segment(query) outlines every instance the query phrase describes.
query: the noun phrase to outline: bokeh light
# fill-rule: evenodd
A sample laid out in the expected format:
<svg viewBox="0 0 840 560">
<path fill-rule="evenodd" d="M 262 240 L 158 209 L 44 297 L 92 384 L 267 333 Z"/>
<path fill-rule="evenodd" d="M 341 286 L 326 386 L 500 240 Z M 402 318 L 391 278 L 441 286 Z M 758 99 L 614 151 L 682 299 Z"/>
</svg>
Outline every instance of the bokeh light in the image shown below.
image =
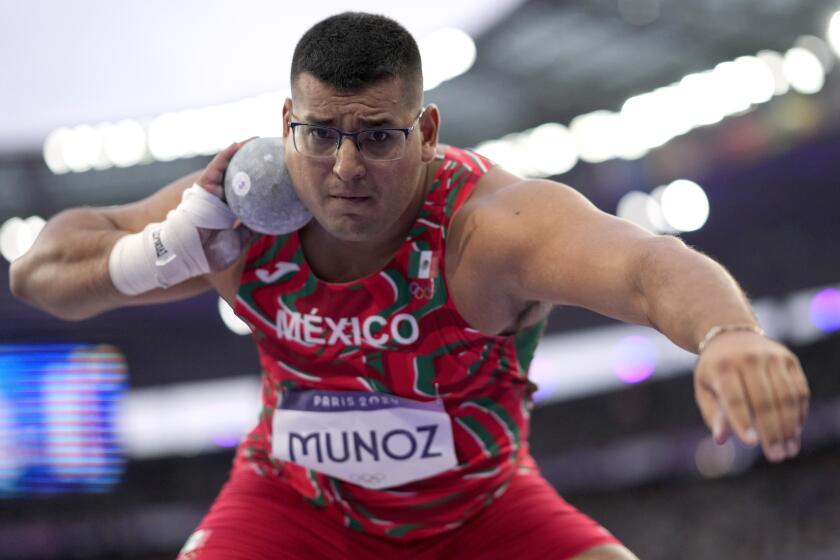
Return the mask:
<svg viewBox="0 0 840 560">
<path fill-rule="evenodd" d="M 827 74 L 833 69 L 835 62 L 835 57 L 829 44 L 821 38 L 811 35 L 803 35 L 798 38 L 794 46 L 803 48 L 813 53 L 822 64 L 824 73 Z"/>
<path fill-rule="evenodd" d="M 569 128 L 575 140 L 580 159 L 590 163 L 599 163 L 615 157 L 615 148 L 616 130 L 620 126 L 618 114 L 607 111 L 595 111 L 574 118 L 570 123 Z"/>
<path fill-rule="evenodd" d="M 824 332 L 832 332 L 840 330 L 840 290 L 833 288 L 825 288 L 817 293 L 811 301 L 809 308 L 809 316 L 813 325 Z"/>
<path fill-rule="evenodd" d="M 671 185 L 659 185 L 650 192 L 651 197 L 656 203 L 655 207 L 656 211 L 650 214 L 650 218 L 655 228 L 654 232 L 668 234 L 675 234 L 681 231 L 681 230 L 671 225 L 665 218 L 663 213 L 662 202 L 664 192 Z"/>
<path fill-rule="evenodd" d="M 242 435 L 219 435 L 212 438 L 213 443 L 217 446 L 221 448 L 233 448 L 237 446 L 242 439 Z"/>
<path fill-rule="evenodd" d="M 219 313 L 225 325 L 233 332 L 238 335 L 247 335 L 251 333 L 251 331 L 248 325 L 238 317 L 228 303 L 220 297 L 218 300 L 218 307 Z"/>
<path fill-rule="evenodd" d="M 560 381 L 560 376 L 556 366 L 549 360 L 535 355 L 530 365 L 528 372 L 528 376 L 531 382 L 535 383 L 538 387 L 532 396 L 533 401 L 536 403 L 542 402 L 553 395 Z"/>
<path fill-rule="evenodd" d="M 31 216 L 25 219 L 16 216 L 9 219 L 0 226 L 0 253 L 7 261 L 12 262 L 24 254 L 29 250 L 46 223 L 44 219 L 39 216 Z"/>
<path fill-rule="evenodd" d="M 658 355 L 655 344 L 648 337 L 637 335 L 633 335 L 621 339 L 613 349 L 612 358 L 612 370 L 624 382 L 630 384 L 638 383 L 647 379 L 652 375 L 656 368 L 657 356 Z"/>
<path fill-rule="evenodd" d="M 633 223 L 653 233 L 661 233 L 662 220 L 659 202 L 650 194 L 634 190 L 628 192 L 622 196 L 617 205 L 616 215 Z"/>
<path fill-rule="evenodd" d="M 710 435 L 700 441 L 695 452 L 695 461 L 698 472 L 705 478 L 718 478 L 726 475 L 732 473 L 736 465 L 736 448 L 731 438 L 719 446 Z"/>
<path fill-rule="evenodd" d="M 90 170 L 100 159 L 100 155 L 102 152 L 102 144 L 100 135 L 92 126 L 86 125 L 81 125 L 71 129 L 70 134 L 64 140 L 61 146 L 61 152 L 63 160 L 69 169 L 75 172 L 84 172 Z"/>
<path fill-rule="evenodd" d="M 687 232 L 699 230 L 706 222 L 709 215 L 709 201 L 703 189 L 697 184 L 691 181 L 680 179 L 669 184 L 662 192 L 660 204 L 662 209 L 662 214 L 666 222 L 672 227 L 680 231 Z"/>
<path fill-rule="evenodd" d="M 104 153 L 108 160 L 107 164 L 119 167 L 126 167 L 135 165 L 141 162 L 147 153 L 146 132 L 144 128 L 139 122 L 132 120 L 123 120 L 115 124 L 103 127 L 101 134 L 104 149 Z"/>
<path fill-rule="evenodd" d="M 464 73 L 471 68 L 475 61 L 477 52 L 473 39 L 464 31 L 454 28 L 445 28 L 434 32 L 420 40 L 418 45 L 420 50 L 423 64 L 424 89 L 428 91 L 436 87 L 443 82 Z"/>
<path fill-rule="evenodd" d="M 828 41 L 831 47 L 837 56 L 840 57 L 840 11 L 836 11 L 830 19 L 827 34 Z"/>
<path fill-rule="evenodd" d="M 148 148 L 154 158 L 159 161 L 170 161 L 180 156 L 180 143 L 179 120 L 177 114 L 173 113 L 164 113 L 151 121 L 148 130 Z"/>
<path fill-rule="evenodd" d="M 784 58 L 780 53 L 770 50 L 762 50 L 757 54 L 757 58 L 769 69 L 774 81 L 774 95 L 785 95 L 790 89 L 790 84 L 785 76 L 783 68 Z"/>
<path fill-rule="evenodd" d="M 70 168 L 65 161 L 63 155 L 62 147 L 72 134 L 71 130 L 66 127 L 61 127 L 51 132 L 46 138 L 43 149 L 43 155 L 45 162 L 50 170 L 55 174 L 61 174 L 69 172 Z"/>
<path fill-rule="evenodd" d="M 530 156 L 530 165 L 537 174 L 548 176 L 565 173 L 574 167 L 578 160 L 578 156 L 575 146 L 574 138 L 568 128 L 558 123 L 546 123 L 526 133 L 527 152 Z"/>
<path fill-rule="evenodd" d="M 795 90 L 804 94 L 813 94 L 819 92 L 823 87 L 825 80 L 824 68 L 817 55 L 807 49 L 800 47 L 793 47 L 786 52 L 783 63 L 783 70 L 787 79 Z"/>
</svg>

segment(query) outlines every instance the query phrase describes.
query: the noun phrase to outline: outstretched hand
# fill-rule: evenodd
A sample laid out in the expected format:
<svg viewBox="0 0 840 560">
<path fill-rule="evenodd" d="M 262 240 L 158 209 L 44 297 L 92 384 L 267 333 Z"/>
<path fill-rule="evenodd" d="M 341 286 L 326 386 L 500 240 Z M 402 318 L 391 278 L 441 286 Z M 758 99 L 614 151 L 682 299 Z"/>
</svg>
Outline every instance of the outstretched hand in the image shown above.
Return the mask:
<svg viewBox="0 0 840 560">
<path fill-rule="evenodd" d="M 746 444 L 752 446 L 760 444 L 768 461 L 777 462 L 798 455 L 802 430 L 808 411 L 810 394 L 807 381 L 797 357 L 784 346 L 764 336 L 750 332 L 728 332 L 717 337 L 703 351 L 696 365 L 694 379 L 696 399 L 706 424 L 710 428 L 717 443 L 724 443 L 733 433 Z"/>
</svg>

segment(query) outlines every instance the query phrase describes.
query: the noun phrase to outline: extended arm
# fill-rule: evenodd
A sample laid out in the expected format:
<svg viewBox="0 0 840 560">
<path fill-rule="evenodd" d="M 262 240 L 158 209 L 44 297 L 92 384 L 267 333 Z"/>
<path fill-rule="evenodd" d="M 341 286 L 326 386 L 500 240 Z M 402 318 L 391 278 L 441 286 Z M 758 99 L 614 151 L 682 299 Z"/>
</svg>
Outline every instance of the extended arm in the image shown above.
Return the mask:
<svg viewBox="0 0 840 560">
<path fill-rule="evenodd" d="M 185 190 L 196 183 L 215 196 L 220 196 L 223 173 L 229 160 L 241 144 L 235 144 L 219 154 L 204 171 L 181 178 L 145 199 L 126 205 L 104 208 L 77 208 L 64 211 L 49 220 L 30 250 L 12 263 L 10 270 L 10 286 L 15 296 L 58 317 L 70 320 L 81 320 L 120 306 L 158 303 L 186 298 L 208 289 L 212 282 L 221 292 L 231 291 L 234 284 L 221 275 L 190 277 L 165 289 L 153 289 L 128 296 L 115 287 L 109 268 L 109 258 L 115 245 L 124 237 L 141 231 L 150 223 L 163 222 L 170 211 L 178 205 Z M 200 231 L 202 243 L 211 245 L 219 233 Z M 231 263 L 213 262 L 213 255 L 207 255 L 212 271 L 222 271 Z M 241 235 L 243 246 L 247 235 Z"/>
<path fill-rule="evenodd" d="M 60 318 L 71 320 L 84 319 L 117 307 L 169 301 L 191 296 L 207 289 L 210 285 L 202 278 L 195 278 L 166 290 L 155 290 L 135 296 L 127 296 L 116 290 L 109 275 L 108 258 L 115 243 L 124 235 L 141 231 L 146 224 L 163 220 L 167 212 L 176 206 L 183 191 L 194 182 L 199 174 L 194 174 L 178 180 L 144 200 L 127 205 L 103 208 L 75 208 L 63 211 L 49 220 L 30 250 L 11 264 L 10 271 L 11 291 L 15 296 Z"/>
<path fill-rule="evenodd" d="M 599 211 L 581 195 L 565 186 L 548 181 L 521 181 L 499 191 L 474 216 L 474 230 L 490 232 L 477 238 L 488 242 L 484 267 L 498 281 L 503 282 L 512 300 L 524 302 L 543 301 L 584 307 L 624 321 L 653 326 L 678 345 L 694 353 L 710 328 L 723 325 L 756 326 L 755 316 L 738 285 L 720 265 L 671 236 L 655 236 L 627 222 Z M 725 441 L 731 428 L 748 444 L 762 443 L 767 458 L 776 461 L 796 454 L 808 404 L 808 386 L 796 357 L 782 345 L 751 331 L 728 331 L 717 336 L 708 344 L 697 363 L 695 374 L 696 398 L 704 418 L 719 442 Z"/>
</svg>

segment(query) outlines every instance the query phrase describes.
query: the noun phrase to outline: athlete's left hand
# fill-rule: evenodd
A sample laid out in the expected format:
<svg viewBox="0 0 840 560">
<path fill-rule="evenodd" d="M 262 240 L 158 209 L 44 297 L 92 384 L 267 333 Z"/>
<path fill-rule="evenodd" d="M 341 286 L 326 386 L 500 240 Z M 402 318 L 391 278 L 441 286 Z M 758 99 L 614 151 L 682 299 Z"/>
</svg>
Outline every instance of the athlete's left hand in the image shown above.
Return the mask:
<svg viewBox="0 0 840 560">
<path fill-rule="evenodd" d="M 756 333 L 740 331 L 724 333 L 712 340 L 704 350 L 696 365 L 694 377 L 695 397 L 705 421 L 718 444 L 724 443 L 734 433 L 747 445 L 754 446 L 760 443 L 768 460 L 778 462 L 798 455 L 802 429 L 808 412 L 810 393 L 807 381 L 797 357 L 783 345 Z"/>
</svg>

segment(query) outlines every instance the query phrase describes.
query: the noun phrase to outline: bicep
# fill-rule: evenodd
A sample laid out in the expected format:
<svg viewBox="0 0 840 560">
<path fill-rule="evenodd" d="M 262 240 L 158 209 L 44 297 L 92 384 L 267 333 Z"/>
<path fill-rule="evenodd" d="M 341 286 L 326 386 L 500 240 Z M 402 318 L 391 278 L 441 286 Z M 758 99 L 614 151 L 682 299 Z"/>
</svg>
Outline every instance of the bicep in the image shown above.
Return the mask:
<svg viewBox="0 0 840 560">
<path fill-rule="evenodd" d="M 601 211 L 579 193 L 564 185 L 548 181 L 525 181 L 499 193 L 492 205 L 496 232 L 502 246 L 502 273 L 514 298 L 524 301 L 537 301 L 583 307 L 617 319 L 647 325 L 644 300 L 638 281 L 638 273 L 648 246 L 657 237 L 631 223 Z"/>
</svg>

